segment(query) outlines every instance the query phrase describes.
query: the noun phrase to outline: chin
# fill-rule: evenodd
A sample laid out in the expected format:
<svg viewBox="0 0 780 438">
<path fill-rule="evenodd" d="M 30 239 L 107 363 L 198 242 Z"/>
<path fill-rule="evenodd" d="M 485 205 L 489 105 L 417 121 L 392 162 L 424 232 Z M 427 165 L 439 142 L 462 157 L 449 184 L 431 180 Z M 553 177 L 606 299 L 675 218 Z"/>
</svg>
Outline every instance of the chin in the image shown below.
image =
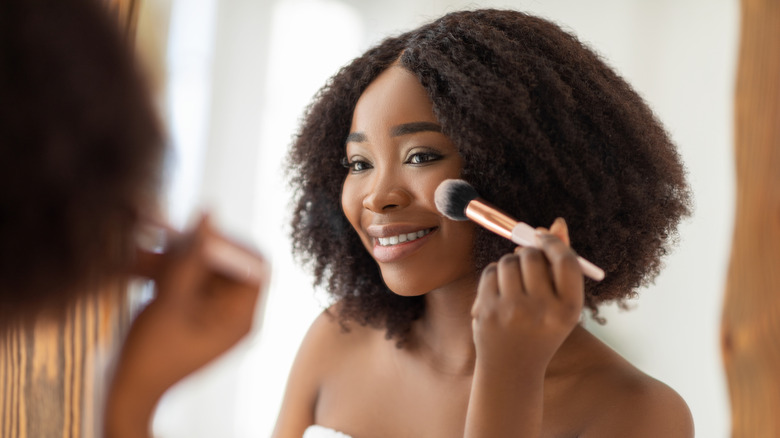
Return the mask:
<svg viewBox="0 0 780 438">
<path fill-rule="evenodd" d="M 385 280 L 386 285 L 390 291 L 397 295 L 405 297 L 414 297 L 424 295 L 433 289 L 427 288 L 422 288 L 418 285 L 410 284 L 404 281 L 389 281 Z"/>
<path fill-rule="evenodd" d="M 461 287 L 467 283 L 476 288 L 478 277 L 472 263 L 464 263 L 462 259 L 455 259 L 451 257 L 437 255 L 432 257 L 412 258 L 392 263 L 378 263 L 382 278 L 386 286 L 394 293 L 400 296 L 411 297 L 424 295 L 432 291 L 450 286 Z"/>
<path fill-rule="evenodd" d="M 397 295 L 407 297 L 412 297 L 424 295 L 430 291 L 436 288 L 436 282 L 429 276 L 426 278 L 420 278 L 416 275 L 410 275 L 402 270 L 380 267 L 381 272 L 384 283 L 390 290 Z"/>
<path fill-rule="evenodd" d="M 386 283 L 391 292 L 392 292 L 396 295 L 404 297 L 415 297 L 422 296 L 429 292 L 429 290 L 421 290 L 412 288 L 402 287 L 404 286 L 398 287 L 394 286 Z"/>
<path fill-rule="evenodd" d="M 410 297 L 421 296 L 437 289 L 444 288 L 449 285 L 453 285 L 465 280 L 470 281 L 466 277 L 447 272 L 440 269 L 417 269 L 413 270 L 383 266 L 380 266 L 381 275 L 386 286 L 394 293 L 399 296 Z"/>
</svg>

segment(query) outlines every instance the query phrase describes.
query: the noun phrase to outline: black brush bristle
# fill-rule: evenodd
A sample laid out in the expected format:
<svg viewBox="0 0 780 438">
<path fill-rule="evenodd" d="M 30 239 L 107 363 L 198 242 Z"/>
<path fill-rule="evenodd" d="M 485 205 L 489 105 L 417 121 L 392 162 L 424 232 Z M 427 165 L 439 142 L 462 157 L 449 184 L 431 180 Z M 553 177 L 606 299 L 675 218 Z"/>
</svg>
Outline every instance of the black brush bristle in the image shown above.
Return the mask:
<svg viewBox="0 0 780 438">
<path fill-rule="evenodd" d="M 448 179 L 439 184 L 436 190 L 434 199 L 437 209 L 447 218 L 458 221 L 469 220 L 465 214 L 465 209 L 471 201 L 479 197 L 479 195 L 473 187 L 465 181 L 457 179 Z"/>
</svg>

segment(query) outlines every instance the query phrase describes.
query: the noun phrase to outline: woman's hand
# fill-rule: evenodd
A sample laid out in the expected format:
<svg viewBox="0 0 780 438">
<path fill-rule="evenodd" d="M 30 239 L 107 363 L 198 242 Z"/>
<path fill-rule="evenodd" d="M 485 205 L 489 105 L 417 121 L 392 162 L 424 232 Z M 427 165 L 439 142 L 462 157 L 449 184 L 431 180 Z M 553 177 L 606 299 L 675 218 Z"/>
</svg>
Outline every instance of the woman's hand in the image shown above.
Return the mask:
<svg viewBox="0 0 780 438">
<path fill-rule="evenodd" d="M 207 240 L 218 237 L 205 218 L 193 232 L 180 238 L 162 255 L 145 254 L 139 262 L 145 271 L 155 276 L 157 295 L 135 319 L 122 349 L 108 398 L 106 413 L 106 436 L 114 438 L 122 436 L 147 436 L 151 417 L 157 402 L 164 392 L 174 384 L 229 349 L 250 331 L 258 296 L 267 283 L 267 279 L 259 281 L 248 278 L 240 281 L 215 271 L 208 262 L 206 251 Z"/>
<path fill-rule="evenodd" d="M 564 220 L 558 218 L 549 230 L 539 229 L 537 240 L 538 248 L 521 247 L 485 268 L 480 280 L 477 298 L 472 309 L 474 335 L 478 361 L 492 363 L 496 366 L 519 364 L 544 368 L 577 323 L 583 306 L 583 276 L 574 252 L 569 247 L 568 231 Z"/>
<path fill-rule="evenodd" d="M 540 437 L 543 415 L 544 385 L 545 372 L 552 358 L 578 322 L 584 299 L 583 276 L 575 254 L 569 247 L 568 232 L 564 221 L 558 218 L 549 230 L 539 229 L 537 241 L 538 248 L 521 248 L 485 268 L 479 283 L 477 297 L 472 309 L 472 325 L 477 356 L 466 422 L 465 437 L 523 436 L 528 437 Z"/>
</svg>

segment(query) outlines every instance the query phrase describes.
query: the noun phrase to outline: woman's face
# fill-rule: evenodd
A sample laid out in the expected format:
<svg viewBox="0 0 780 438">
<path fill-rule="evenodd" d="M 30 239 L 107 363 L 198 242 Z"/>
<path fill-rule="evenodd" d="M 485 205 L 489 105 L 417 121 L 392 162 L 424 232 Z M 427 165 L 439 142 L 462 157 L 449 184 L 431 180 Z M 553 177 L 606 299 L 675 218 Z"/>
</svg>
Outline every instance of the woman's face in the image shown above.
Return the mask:
<svg viewBox="0 0 780 438">
<path fill-rule="evenodd" d="M 346 149 L 349 170 L 342 189 L 342 209 L 369 252 L 377 262 L 387 286 L 397 294 L 409 296 L 419 295 L 452 283 L 473 281 L 475 276 L 472 256 L 474 232 L 474 223 L 452 221 L 440 215 L 434 204 L 434 191 L 442 181 L 449 178 L 458 178 L 464 165 L 455 145 L 442 133 L 425 90 L 413 74 L 395 64 L 378 76 L 367 88 L 356 103 Z"/>
</svg>

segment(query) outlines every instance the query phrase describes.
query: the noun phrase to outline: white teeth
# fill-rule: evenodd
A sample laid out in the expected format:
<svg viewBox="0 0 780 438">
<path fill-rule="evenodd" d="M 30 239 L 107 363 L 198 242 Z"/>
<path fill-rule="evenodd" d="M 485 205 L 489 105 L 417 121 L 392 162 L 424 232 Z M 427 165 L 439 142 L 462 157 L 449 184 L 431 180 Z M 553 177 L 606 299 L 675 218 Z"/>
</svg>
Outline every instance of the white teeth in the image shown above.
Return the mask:
<svg viewBox="0 0 780 438">
<path fill-rule="evenodd" d="M 430 232 L 430 229 L 426 229 L 415 232 L 403 234 L 398 235 L 389 237 L 384 237 L 377 238 L 380 246 L 391 246 L 395 245 L 409 241 L 412 241 L 424 236 Z"/>
</svg>

